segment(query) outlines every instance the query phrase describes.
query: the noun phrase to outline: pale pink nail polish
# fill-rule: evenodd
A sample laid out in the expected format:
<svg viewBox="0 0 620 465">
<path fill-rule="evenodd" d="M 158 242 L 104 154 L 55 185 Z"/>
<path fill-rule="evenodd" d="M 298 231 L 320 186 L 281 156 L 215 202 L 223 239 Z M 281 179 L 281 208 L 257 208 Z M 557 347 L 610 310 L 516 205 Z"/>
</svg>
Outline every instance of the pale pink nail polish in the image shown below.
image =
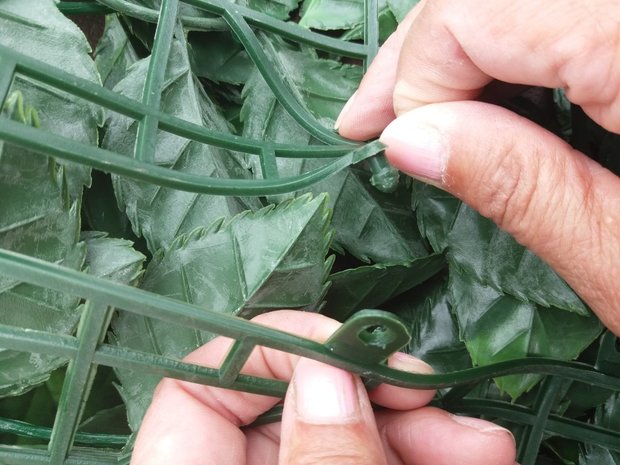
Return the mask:
<svg viewBox="0 0 620 465">
<path fill-rule="evenodd" d="M 308 359 L 301 359 L 298 363 L 293 380 L 295 392 L 296 409 L 300 419 L 306 423 L 321 424 L 333 424 L 346 423 L 359 419 L 360 415 L 357 386 L 353 375 L 343 370 Z"/>
<path fill-rule="evenodd" d="M 447 163 L 448 151 L 441 139 L 439 131 L 432 127 L 418 124 L 406 115 L 393 121 L 384 131 L 380 138 L 381 142 L 387 146 L 385 153 L 391 164 L 400 170 L 414 177 L 441 183 Z"/>
</svg>

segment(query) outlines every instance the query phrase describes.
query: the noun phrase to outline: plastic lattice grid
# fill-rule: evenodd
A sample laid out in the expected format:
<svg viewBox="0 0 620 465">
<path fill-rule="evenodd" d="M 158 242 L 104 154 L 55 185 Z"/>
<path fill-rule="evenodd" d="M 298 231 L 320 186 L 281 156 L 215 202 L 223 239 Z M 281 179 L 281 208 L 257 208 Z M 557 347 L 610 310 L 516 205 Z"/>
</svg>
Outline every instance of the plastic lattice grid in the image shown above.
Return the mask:
<svg viewBox="0 0 620 465">
<path fill-rule="evenodd" d="M 543 436 L 550 433 L 620 451 L 620 433 L 550 413 L 563 383 L 579 382 L 620 392 L 620 358 L 613 335 L 604 336 L 596 366 L 538 358 L 516 360 L 447 374 L 419 375 L 392 370 L 380 362 L 407 342 L 407 330 L 391 315 L 373 312 L 356 314 L 333 339 L 323 344 L 253 324 L 245 320 L 149 293 L 5 250 L 0 250 L 0 275 L 49 289 L 70 293 L 86 300 L 75 337 L 0 325 L 0 346 L 12 350 L 56 355 L 70 360 L 54 425 L 51 430 L 6 419 L 0 420 L 0 432 L 50 439 L 47 448 L 0 446 L 0 464 L 111 464 L 127 462 L 129 456 L 118 449 L 129 437 L 78 433 L 77 429 L 98 365 L 135 370 L 249 392 L 283 397 L 287 383 L 244 375 L 238 373 L 256 344 L 320 360 L 365 376 L 370 383 L 386 382 L 404 387 L 431 388 L 455 387 L 436 402 L 454 412 L 482 415 L 522 425 L 519 456 L 521 464 L 533 464 Z M 382 149 L 378 143 L 359 145 L 343 139 L 320 125 L 296 99 L 271 66 L 256 37 L 255 30 L 263 30 L 334 53 L 370 62 L 378 48 L 377 0 L 365 1 L 365 44 L 340 41 L 221 0 L 162 0 L 159 12 L 121 0 L 60 4 L 67 12 L 117 12 L 158 24 L 142 102 L 132 100 L 0 46 L 0 107 L 4 104 L 16 73 L 140 121 L 133 158 L 44 132 L 5 118 L 0 121 L 0 139 L 45 155 L 78 163 L 126 177 L 186 191 L 230 195 L 262 195 L 298 190 L 360 160 L 369 160 L 379 184 L 392 182 L 382 159 L 375 155 Z M 172 38 L 180 24 L 197 30 L 222 27 L 231 29 L 247 51 L 280 102 L 293 117 L 323 145 L 303 147 L 257 141 L 221 133 L 175 118 L 159 109 L 165 67 Z M 205 368 L 156 355 L 103 343 L 114 308 L 230 337 L 236 340 L 221 368 Z M 198 177 L 161 168 L 150 163 L 158 129 L 192 140 L 260 156 L 264 179 L 249 181 Z M 548 375 L 532 408 L 487 399 L 463 398 L 477 382 L 505 374 L 533 373 Z M 333 158 L 332 162 L 317 170 L 292 178 L 279 178 L 274 157 Z M 211 17 L 179 16 L 181 2 L 206 11 Z M 384 328 L 382 339 L 360 338 L 360 333 L 376 327 Z"/>
</svg>

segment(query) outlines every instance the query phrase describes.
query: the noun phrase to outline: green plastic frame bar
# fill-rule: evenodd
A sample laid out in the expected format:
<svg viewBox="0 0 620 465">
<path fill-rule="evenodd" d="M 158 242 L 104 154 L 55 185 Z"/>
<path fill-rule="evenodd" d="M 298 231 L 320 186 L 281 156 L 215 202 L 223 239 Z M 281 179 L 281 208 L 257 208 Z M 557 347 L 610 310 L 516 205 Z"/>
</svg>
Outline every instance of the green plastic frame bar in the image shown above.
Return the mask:
<svg viewBox="0 0 620 465">
<path fill-rule="evenodd" d="M 475 383 L 489 378 L 518 373 L 535 373 L 555 376 L 550 381 L 556 384 L 563 380 L 578 381 L 620 391 L 620 378 L 600 372 L 589 365 L 539 358 L 515 360 L 448 374 L 420 375 L 392 369 L 380 362 L 408 341 L 405 327 L 400 327 L 396 317 L 380 313 L 360 313 L 341 330 L 341 334 L 322 344 L 276 330 L 257 325 L 245 320 L 170 299 L 8 251 L 0 250 L 0 274 L 36 285 L 77 295 L 88 300 L 76 337 L 66 336 L 0 325 L 0 345 L 9 349 L 57 355 L 71 360 L 63 390 L 62 404 L 50 443 L 50 464 L 61 464 L 70 454 L 87 386 L 94 374 L 94 366 L 103 365 L 121 369 L 139 370 L 208 385 L 221 386 L 242 391 L 282 397 L 287 389 L 284 381 L 241 375 L 239 371 L 254 346 L 260 345 L 319 360 L 362 375 L 374 382 L 387 382 L 398 386 L 418 388 L 436 388 Z M 237 341 L 220 368 L 200 367 L 164 357 L 101 343 L 112 307 L 130 312 L 231 337 Z M 502 404 L 493 404 L 500 415 L 530 426 L 535 418 L 532 435 L 551 432 L 575 439 L 588 438 L 591 442 L 620 449 L 620 433 L 564 419 L 544 416 L 542 430 L 539 415 L 549 404 L 549 396 L 555 395 L 553 390 L 545 390 L 545 401 L 537 402 L 534 410 L 520 409 L 517 415 L 511 415 L 512 408 Z M 358 337 L 361 330 L 376 326 L 388 328 L 392 337 L 376 339 Z M 453 401 L 447 405 L 472 407 L 471 400 L 465 399 L 461 403 Z M 8 452 L 0 448 L 0 459 Z"/>
</svg>

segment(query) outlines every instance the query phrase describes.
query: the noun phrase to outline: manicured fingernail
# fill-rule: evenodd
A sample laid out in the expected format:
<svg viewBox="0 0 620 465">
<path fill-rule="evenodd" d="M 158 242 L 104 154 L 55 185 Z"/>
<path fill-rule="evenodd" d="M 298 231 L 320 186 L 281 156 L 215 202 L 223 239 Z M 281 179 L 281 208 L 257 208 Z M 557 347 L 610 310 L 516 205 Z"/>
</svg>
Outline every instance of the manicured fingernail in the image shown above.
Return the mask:
<svg viewBox="0 0 620 465">
<path fill-rule="evenodd" d="M 411 118 L 406 113 L 389 124 L 381 136 L 380 141 L 387 146 L 385 153 L 390 163 L 400 170 L 414 177 L 438 182 L 442 179 L 447 162 L 447 148 L 441 139 L 440 134 L 437 130 L 429 126 L 421 125 Z"/>
<path fill-rule="evenodd" d="M 426 373 L 430 374 L 434 372 L 433 368 L 422 360 L 407 354 L 400 352 L 396 352 L 389 359 L 389 366 L 396 369 L 414 373 Z"/>
<path fill-rule="evenodd" d="M 330 424 L 347 423 L 353 420 L 359 420 L 360 414 L 357 387 L 354 377 L 348 372 L 308 359 L 301 359 L 296 367 L 293 382 L 294 382 L 296 409 L 300 420 L 306 423 L 319 424 Z"/>
<path fill-rule="evenodd" d="M 492 433 L 492 434 L 501 432 L 509 434 L 514 439 L 512 433 L 508 430 L 504 428 L 484 420 L 468 417 L 456 415 L 450 415 L 451 419 L 457 423 L 474 429 L 482 433 Z"/>
<path fill-rule="evenodd" d="M 357 93 L 357 91 L 351 95 L 351 96 L 342 109 L 335 123 L 334 128 L 336 130 L 338 130 L 345 114 L 349 111 L 352 106 L 352 105 Z"/>
</svg>

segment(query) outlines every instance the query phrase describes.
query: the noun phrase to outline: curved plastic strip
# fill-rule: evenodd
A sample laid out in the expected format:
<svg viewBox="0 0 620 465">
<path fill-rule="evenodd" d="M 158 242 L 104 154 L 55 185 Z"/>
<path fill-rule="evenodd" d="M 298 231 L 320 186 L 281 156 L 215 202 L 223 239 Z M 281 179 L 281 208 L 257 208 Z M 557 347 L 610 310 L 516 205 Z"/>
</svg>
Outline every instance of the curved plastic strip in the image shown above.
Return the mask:
<svg viewBox="0 0 620 465">
<path fill-rule="evenodd" d="M 176 171 L 140 161 L 93 146 L 52 134 L 3 118 L 0 122 L 0 139 L 31 150 L 45 156 L 49 156 L 86 165 L 103 171 L 162 186 L 190 192 L 213 194 L 217 195 L 256 196 L 292 192 L 305 188 L 330 176 L 351 165 L 359 162 L 381 151 L 384 147 L 378 142 L 374 142 L 352 151 L 326 165 L 298 176 L 281 178 L 252 180 L 244 179 L 227 179 L 201 176 Z"/>
</svg>

